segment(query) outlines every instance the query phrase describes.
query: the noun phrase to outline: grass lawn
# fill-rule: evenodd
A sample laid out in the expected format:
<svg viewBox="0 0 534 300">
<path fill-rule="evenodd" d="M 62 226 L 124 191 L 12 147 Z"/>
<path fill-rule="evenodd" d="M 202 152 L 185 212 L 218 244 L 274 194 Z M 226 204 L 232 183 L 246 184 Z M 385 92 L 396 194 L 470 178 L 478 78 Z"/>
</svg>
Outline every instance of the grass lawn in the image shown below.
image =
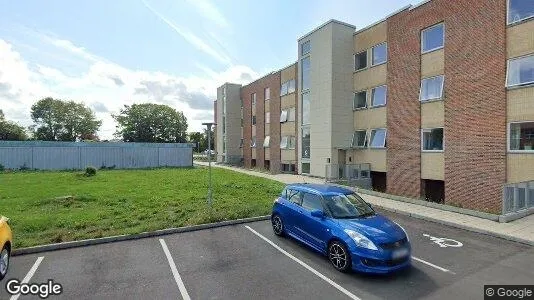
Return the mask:
<svg viewBox="0 0 534 300">
<path fill-rule="evenodd" d="M 208 172 L 206 167 L 185 169 L 122 170 L 98 171 L 95 177 L 80 176 L 81 172 L 30 172 L 0 173 L 0 214 L 10 218 L 16 248 L 59 242 L 123 234 L 128 234 L 167 228 L 221 221 L 269 214 L 273 201 L 283 188 L 283 184 L 278 182 L 219 168 L 212 168 L 214 198 L 213 211 L 208 210 L 206 201 Z"/>
</svg>

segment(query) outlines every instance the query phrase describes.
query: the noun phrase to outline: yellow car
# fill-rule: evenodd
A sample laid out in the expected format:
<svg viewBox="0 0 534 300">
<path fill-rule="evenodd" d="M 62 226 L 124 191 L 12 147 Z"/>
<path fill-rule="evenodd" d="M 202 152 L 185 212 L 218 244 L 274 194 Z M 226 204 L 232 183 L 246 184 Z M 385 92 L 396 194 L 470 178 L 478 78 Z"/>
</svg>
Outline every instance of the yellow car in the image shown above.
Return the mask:
<svg viewBox="0 0 534 300">
<path fill-rule="evenodd" d="M 11 230 L 9 226 L 9 219 L 0 215 L 0 250 L 1 248 L 0 255 L 0 281 L 4 278 L 8 270 L 11 251 L 12 243 L 12 234 Z"/>
</svg>

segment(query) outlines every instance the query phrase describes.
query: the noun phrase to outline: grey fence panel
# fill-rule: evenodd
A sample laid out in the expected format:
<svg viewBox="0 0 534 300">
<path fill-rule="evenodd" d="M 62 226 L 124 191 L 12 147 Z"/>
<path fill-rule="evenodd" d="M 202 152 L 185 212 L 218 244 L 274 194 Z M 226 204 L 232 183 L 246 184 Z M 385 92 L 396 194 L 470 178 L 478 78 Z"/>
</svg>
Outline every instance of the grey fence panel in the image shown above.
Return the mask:
<svg viewBox="0 0 534 300">
<path fill-rule="evenodd" d="M 145 168 L 149 167 L 158 166 L 158 148 L 124 148 L 123 151 L 123 168 Z"/>
<path fill-rule="evenodd" d="M 122 155 L 123 157 L 123 149 L 118 147 L 114 148 L 108 147 L 102 148 L 88 147 L 80 148 L 81 154 L 81 168 L 84 168 L 88 166 L 92 166 L 98 168 L 104 167 L 108 167 L 123 168 Z"/>
<path fill-rule="evenodd" d="M 159 152 L 158 157 L 160 166 L 168 166 L 172 167 L 181 166 L 187 166 L 191 165 L 192 153 L 192 148 L 188 149 L 178 148 L 159 148 Z"/>
<path fill-rule="evenodd" d="M 80 169 L 80 153 L 78 147 L 58 147 L 54 148 L 48 147 L 34 147 L 32 155 L 33 159 L 33 164 L 30 168 L 34 169 L 45 170 L 59 170 L 76 169 Z"/>
<path fill-rule="evenodd" d="M 5 168 L 12 169 L 17 169 L 21 168 L 25 166 L 32 169 L 32 149 L 23 147 L 13 147 L 11 148 L 0 148 L 0 162 Z"/>
</svg>

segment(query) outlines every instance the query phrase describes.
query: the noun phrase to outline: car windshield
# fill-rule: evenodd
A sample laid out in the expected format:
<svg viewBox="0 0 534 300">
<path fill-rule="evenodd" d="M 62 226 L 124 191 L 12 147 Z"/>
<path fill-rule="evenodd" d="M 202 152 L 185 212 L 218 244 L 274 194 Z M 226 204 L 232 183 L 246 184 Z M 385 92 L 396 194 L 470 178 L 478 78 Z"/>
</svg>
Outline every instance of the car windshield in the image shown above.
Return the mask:
<svg viewBox="0 0 534 300">
<path fill-rule="evenodd" d="M 333 195 L 325 196 L 325 203 L 333 218 L 341 219 L 344 218 L 358 218 L 362 217 L 371 216 L 375 214 L 372 208 L 362 199 L 358 196 L 354 194 L 339 194 L 337 195 Z"/>
</svg>

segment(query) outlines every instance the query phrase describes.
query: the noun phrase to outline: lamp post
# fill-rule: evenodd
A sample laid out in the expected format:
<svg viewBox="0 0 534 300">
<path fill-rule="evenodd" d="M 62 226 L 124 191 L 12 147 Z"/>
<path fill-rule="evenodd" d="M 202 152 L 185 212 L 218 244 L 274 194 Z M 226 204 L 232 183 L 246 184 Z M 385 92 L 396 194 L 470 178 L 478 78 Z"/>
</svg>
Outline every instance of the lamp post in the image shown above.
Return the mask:
<svg viewBox="0 0 534 300">
<path fill-rule="evenodd" d="M 212 190 L 211 169 L 211 129 L 213 125 L 216 125 L 216 123 L 210 122 L 206 122 L 201 124 L 207 126 L 208 152 L 207 150 L 208 155 L 208 159 L 209 179 L 208 199 L 208 203 L 211 208 L 212 204 Z"/>
</svg>

